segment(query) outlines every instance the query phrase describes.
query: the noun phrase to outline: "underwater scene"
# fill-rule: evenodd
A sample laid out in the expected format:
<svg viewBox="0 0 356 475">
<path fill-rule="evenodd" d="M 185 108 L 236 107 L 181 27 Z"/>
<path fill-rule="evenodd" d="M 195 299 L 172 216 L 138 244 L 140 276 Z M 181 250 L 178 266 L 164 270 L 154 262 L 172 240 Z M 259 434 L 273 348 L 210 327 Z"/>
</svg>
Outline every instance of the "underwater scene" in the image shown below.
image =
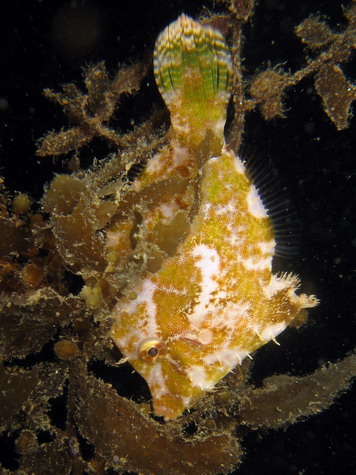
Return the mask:
<svg viewBox="0 0 356 475">
<path fill-rule="evenodd" d="M 160 1 L 64 0 L 22 2 L 5 0 L 0 7 L 0 53 L 2 69 L 0 86 L 0 473 L 39 474 L 266 474 L 318 474 L 351 473 L 356 469 L 355 454 L 355 336 L 356 205 L 354 48 L 356 43 L 356 2 L 272 0 Z"/>
</svg>

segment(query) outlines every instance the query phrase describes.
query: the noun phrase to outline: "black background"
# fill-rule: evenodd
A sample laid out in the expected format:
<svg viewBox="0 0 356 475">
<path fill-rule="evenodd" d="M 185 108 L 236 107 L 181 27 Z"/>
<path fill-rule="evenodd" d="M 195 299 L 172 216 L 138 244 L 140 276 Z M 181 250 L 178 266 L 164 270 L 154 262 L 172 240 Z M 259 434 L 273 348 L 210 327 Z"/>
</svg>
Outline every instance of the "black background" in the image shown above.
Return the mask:
<svg viewBox="0 0 356 475">
<path fill-rule="evenodd" d="M 288 111 L 286 120 L 264 121 L 257 111 L 247 117 L 244 148 L 249 154 L 270 160 L 279 172 L 281 183 L 286 186 L 300 217 L 303 232 L 300 252 L 290 267 L 301 276 L 307 290 L 315 293 L 321 300 L 320 306 L 311 312 L 309 324 L 297 332 L 292 330 L 279 337 L 280 347 L 269 344 L 255 355 L 254 382 L 258 383 L 264 377 L 276 373 L 305 374 L 330 361 L 336 361 L 352 350 L 355 342 L 355 265 L 356 241 L 355 196 L 356 176 L 354 144 L 355 120 L 350 122 L 350 129 L 338 132 L 322 109 L 319 97 L 315 93 L 312 79 L 306 79 L 287 95 L 286 105 Z M 107 0 L 69 2 L 61 0 L 2 0 L 0 10 L 0 164 L 9 191 L 27 191 L 37 200 L 41 197 L 45 183 L 52 178 L 54 172 L 67 172 L 67 160 L 35 157 L 35 142 L 50 129 L 59 129 L 69 124 L 61 109 L 43 98 L 42 91 L 47 86 L 59 91 L 61 83 L 74 82 L 81 86 L 81 67 L 104 59 L 112 75 L 119 65 L 141 58 L 152 51 L 155 39 L 161 30 L 182 12 L 195 16 L 202 12 L 202 6 L 214 8 L 213 2 L 186 0 L 171 1 Z M 354 389 L 339 398 L 328 411 L 284 431 L 270 431 L 261 438 L 262 432 L 251 433 L 244 441 L 248 456 L 238 473 L 242 475 L 277 474 L 344 474 L 356 471 L 354 402 L 356 393 Z M 305 52 L 300 42 L 293 34 L 293 28 L 311 13 L 322 13 L 336 31 L 345 25 L 341 4 L 337 1 L 260 0 L 252 24 L 246 27 L 246 42 L 243 52 L 246 79 L 250 79 L 256 70 L 283 63 L 293 72 L 305 64 Z M 152 103 L 161 101 L 149 74 L 137 99 L 125 106 L 115 125 L 122 130 L 129 130 L 131 121 L 137 122 L 149 114 Z M 101 158 L 107 153 L 107 146 L 95 140 L 84 152 L 83 164 L 88 165 L 94 157 Z M 351 64 L 342 67 L 351 80 Z M 224 10 L 219 3 L 214 10 Z"/>
</svg>

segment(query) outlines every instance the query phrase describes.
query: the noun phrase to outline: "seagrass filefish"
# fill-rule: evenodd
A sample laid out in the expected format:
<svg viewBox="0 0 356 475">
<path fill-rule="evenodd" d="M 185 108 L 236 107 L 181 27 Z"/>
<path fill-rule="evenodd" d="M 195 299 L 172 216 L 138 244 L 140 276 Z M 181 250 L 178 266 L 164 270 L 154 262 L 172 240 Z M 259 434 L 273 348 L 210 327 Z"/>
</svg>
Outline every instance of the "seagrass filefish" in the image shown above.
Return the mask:
<svg viewBox="0 0 356 475">
<path fill-rule="evenodd" d="M 117 304 L 112 315 L 114 322 L 111 333 L 113 340 L 134 368 L 145 378 L 152 395 L 155 414 L 169 420 L 179 416 L 247 356 L 282 332 L 294 320 L 302 309 L 316 306 L 316 297 L 295 294 L 300 282 L 295 275 L 273 274 L 271 268 L 275 247 L 275 242 L 270 218 L 254 185 L 246 172 L 244 164 L 224 142 L 224 127 L 231 90 L 232 66 L 228 47 L 220 32 L 208 26 L 204 26 L 183 14 L 160 34 L 155 45 L 154 70 L 157 85 L 170 113 L 173 132 L 169 155 L 153 157 L 145 172 L 134 185 L 138 190 L 163 176 L 170 176 L 184 165 L 198 181 L 193 181 L 198 191 L 194 198 L 198 203 L 187 235 L 171 256 L 167 257 L 156 272 L 147 271 L 130 283 L 126 295 Z M 175 216 L 177 204 L 173 202 L 168 216 Z"/>
</svg>

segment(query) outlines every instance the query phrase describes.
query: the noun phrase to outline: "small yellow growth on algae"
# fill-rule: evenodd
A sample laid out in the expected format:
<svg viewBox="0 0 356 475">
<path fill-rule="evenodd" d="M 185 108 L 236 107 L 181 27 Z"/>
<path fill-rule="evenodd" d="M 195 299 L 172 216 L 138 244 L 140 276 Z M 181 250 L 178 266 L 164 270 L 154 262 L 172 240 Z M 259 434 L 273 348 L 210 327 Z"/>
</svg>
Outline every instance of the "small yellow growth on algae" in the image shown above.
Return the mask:
<svg viewBox="0 0 356 475">
<path fill-rule="evenodd" d="M 85 299 L 86 305 L 90 308 L 94 309 L 97 308 L 102 303 L 103 299 L 102 291 L 100 286 L 91 287 L 89 286 L 84 286 L 80 293 L 81 297 Z"/>
<path fill-rule="evenodd" d="M 136 193 L 148 189 L 158 181 L 167 180 L 167 187 L 180 176 L 185 185 L 171 193 L 147 214 L 143 213 L 143 226 L 154 234 L 163 222 L 172 232 L 174 219 L 186 210 L 185 231 L 153 271 L 146 270 L 131 281 L 111 314 L 114 320 L 111 335 L 123 354 L 148 383 L 153 399 L 155 413 L 169 420 L 177 417 L 252 352 L 274 338 L 291 323 L 297 321 L 302 309 L 315 306 L 318 300 L 313 296 L 297 295 L 298 277 L 291 275 L 273 275 L 271 268 L 275 245 L 271 222 L 256 189 L 247 174 L 242 161 L 225 145 L 223 132 L 231 86 L 232 69 L 230 55 L 224 39 L 217 30 L 201 25 L 185 15 L 181 16 L 163 31 L 156 42 L 154 57 L 154 69 L 156 81 L 171 115 L 171 144 L 152 158 L 142 175 L 132 184 Z M 108 249 L 120 252 L 120 226 L 113 225 L 108 231 Z"/>
<path fill-rule="evenodd" d="M 14 199 L 12 205 L 13 210 L 16 215 L 20 215 L 26 213 L 29 209 L 31 204 L 30 199 L 28 195 L 23 193 L 19 193 Z"/>
</svg>

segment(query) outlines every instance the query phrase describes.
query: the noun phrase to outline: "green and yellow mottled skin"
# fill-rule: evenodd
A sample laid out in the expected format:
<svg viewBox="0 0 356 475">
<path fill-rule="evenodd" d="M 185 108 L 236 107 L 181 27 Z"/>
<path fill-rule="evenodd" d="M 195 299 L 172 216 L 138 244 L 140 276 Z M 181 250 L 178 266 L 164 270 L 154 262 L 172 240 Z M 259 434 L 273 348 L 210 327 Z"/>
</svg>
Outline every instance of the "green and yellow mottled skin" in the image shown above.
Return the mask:
<svg viewBox="0 0 356 475">
<path fill-rule="evenodd" d="M 153 230 L 163 220 L 172 221 L 185 211 L 188 224 L 186 235 L 172 254 L 167 256 L 156 271 L 137 276 L 115 308 L 113 314 L 112 338 L 133 366 L 147 381 L 152 395 L 155 413 L 170 421 L 178 416 L 253 351 L 273 339 L 296 318 L 301 309 L 315 306 L 317 301 L 313 296 L 297 295 L 298 279 L 291 275 L 273 275 L 271 269 L 275 243 L 270 219 L 239 158 L 224 145 L 223 130 L 231 85 L 231 59 L 226 45 L 219 31 L 201 25 L 183 14 L 162 32 L 156 43 L 154 62 L 157 84 L 171 114 L 172 138 L 170 145 L 152 159 L 145 171 L 133 185 L 137 193 L 158 181 L 175 179 L 178 175 L 187 180 L 186 186 L 149 211 L 143 218 Z M 119 242 L 119 227 L 111 231 Z"/>
</svg>

